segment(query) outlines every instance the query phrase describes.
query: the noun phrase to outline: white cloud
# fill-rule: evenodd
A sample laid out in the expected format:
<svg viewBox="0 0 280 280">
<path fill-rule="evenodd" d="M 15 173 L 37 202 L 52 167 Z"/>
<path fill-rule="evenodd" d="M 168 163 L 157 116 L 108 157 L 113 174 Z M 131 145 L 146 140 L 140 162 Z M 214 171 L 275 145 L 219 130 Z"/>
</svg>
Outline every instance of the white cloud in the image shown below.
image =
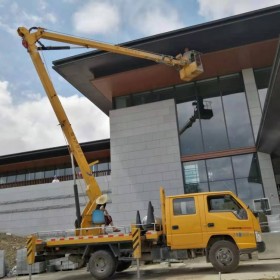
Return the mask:
<svg viewBox="0 0 280 280">
<path fill-rule="evenodd" d="M 121 35 L 123 36 L 125 32 L 137 33 L 141 36 L 151 35 L 160 33 L 180 28 L 184 26 L 183 20 L 180 20 L 179 12 L 168 0 L 143 0 L 139 1 L 123 0 L 114 1 L 112 0 L 89 0 L 86 4 L 79 9 L 73 16 L 73 25 L 77 32 L 91 35 L 99 34 L 109 36 L 116 35 L 116 32 L 121 31 Z"/>
<path fill-rule="evenodd" d="M 27 101 L 17 105 L 14 104 L 12 97 L 8 89 L 8 81 L 0 81 L 0 135 L 0 155 L 8 154 L 64 145 L 66 144 L 63 134 L 47 97 L 39 98 L 35 93 L 36 99 L 32 100 L 28 99 Z M 93 141 L 99 139 L 104 139 L 109 137 L 109 118 L 95 107 L 88 99 L 75 95 L 70 97 L 62 97 L 60 98 L 79 142 Z"/>
<path fill-rule="evenodd" d="M 181 20 L 180 22 L 178 11 L 162 1 L 162 5 L 156 5 L 152 7 L 147 3 L 145 10 L 141 13 L 135 13 L 135 17 L 130 20 L 136 23 L 138 31 L 139 31 L 143 34 L 148 35 L 152 35 L 177 29 L 181 28 L 185 25 Z"/>
<path fill-rule="evenodd" d="M 236 1 L 228 0 L 210 0 L 212 1 L 206 0 L 197 0 L 199 4 L 199 14 L 209 20 L 217 19 L 239 14 L 242 13 L 267 7 L 275 5 L 280 4 L 280 0 L 265 0 L 267 1 L 259 0 L 234 0 Z"/>
<path fill-rule="evenodd" d="M 85 34 L 103 34 L 110 33 L 112 34 L 118 30 L 120 24 L 120 20 L 118 8 L 116 5 L 109 1 L 90 1 L 82 6 L 73 16 L 73 25 L 77 32 Z"/>
<path fill-rule="evenodd" d="M 7 3 L 5 9 L 6 12 L 1 15 L 0 20 L 0 28 L 4 31 L 9 33 L 12 35 L 17 36 L 16 29 L 20 26 L 32 27 L 33 26 L 43 26 L 48 25 L 51 23 L 53 24 L 57 22 L 57 18 L 55 14 L 48 9 L 48 4 L 44 1 L 40 1 L 35 3 L 32 12 L 31 10 L 21 6 L 16 2 L 9 2 L 9 7 Z"/>
</svg>

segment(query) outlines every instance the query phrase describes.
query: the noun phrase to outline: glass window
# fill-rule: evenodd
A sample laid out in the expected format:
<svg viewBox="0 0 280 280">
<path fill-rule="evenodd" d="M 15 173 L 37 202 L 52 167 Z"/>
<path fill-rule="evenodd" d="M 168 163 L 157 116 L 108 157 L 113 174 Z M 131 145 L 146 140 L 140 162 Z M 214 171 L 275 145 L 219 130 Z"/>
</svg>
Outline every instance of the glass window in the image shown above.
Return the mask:
<svg viewBox="0 0 280 280">
<path fill-rule="evenodd" d="M 263 88 L 265 89 L 259 89 L 258 91 L 261 105 L 262 112 L 263 111 L 266 97 L 267 93 L 267 88 Z"/>
<path fill-rule="evenodd" d="M 179 130 L 180 144 L 181 154 L 186 155 L 201 153 L 203 152 L 203 147 L 201 131 L 199 120 L 195 115 L 195 110 L 194 103 L 197 102 L 195 94 L 195 89 L 193 83 L 187 84 L 180 87 L 176 86 L 176 92 L 177 112 Z"/>
<path fill-rule="evenodd" d="M 159 97 L 157 92 L 153 92 L 149 91 L 148 92 L 138 93 L 132 95 L 132 99 L 133 105 L 139 105 L 154 102 L 159 100 Z"/>
<path fill-rule="evenodd" d="M 21 182 L 25 181 L 25 173 L 23 174 L 19 174 L 16 176 L 16 180 L 17 182 Z"/>
<path fill-rule="evenodd" d="M 253 209 L 253 201 L 254 199 L 263 198 L 264 196 L 263 187 L 261 183 L 257 183 L 250 181 L 250 178 L 245 178 L 241 179 L 236 179 L 237 193 L 239 198 L 243 200 L 246 204 L 250 206 L 251 209 Z"/>
<path fill-rule="evenodd" d="M 234 180 L 221 180 L 223 181 L 219 181 L 209 182 L 210 190 L 211 191 L 231 191 L 236 194 L 236 191 L 235 184 Z"/>
<path fill-rule="evenodd" d="M 258 163 L 257 156 L 256 154 L 248 154 L 244 155 L 241 155 L 232 157 L 233 166 L 236 179 L 237 178 L 248 178 L 252 182 L 256 182 L 261 183 L 261 176 Z"/>
<path fill-rule="evenodd" d="M 220 85 L 223 97 L 223 102 L 226 122 L 229 140 L 231 148 L 237 148 L 247 146 L 254 146 L 254 141 L 253 134 L 249 116 L 246 98 L 242 79 L 240 74 L 232 74 L 234 75 L 225 76 L 220 78 Z"/>
<path fill-rule="evenodd" d="M 254 72 L 256 84 L 258 89 L 268 88 L 270 76 L 271 74 L 271 68 L 269 67 L 267 68 L 255 69 Z"/>
<path fill-rule="evenodd" d="M 195 214 L 196 212 L 195 206 L 195 202 L 193 197 L 189 198 L 184 198 L 174 199 L 173 202 L 173 211 L 174 215 L 186 215 Z"/>
<path fill-rule="evenodd" d="M 210 196 L 207 198 L 208 206 L 208 210 L 209 212 L 216 211 L 229 211 L 233 213 L 238 219 L 246 220 L 248 217 L 246 210 L 242 208 L 239 204 L 232 196 L 228 195 L 221 195 L 219 196 Z"/>
<path fill-rule="evenodd" d="M 30 181 L 28 180 L 34 180 L 35 178 L 35 173 L 33 172 L 29 172 L 31 173 L 27 173 L 26 176 L 26 180 Z"/>
<path fill-rule="evenodd" d="M 207 192 L 209 191 L 209 187 L 207 182 L 205 183 L 197 182 L 199 183 L 185 183 L 184 188 L 184 193 L 188 194 L 190 193 Z"/>
<path fill-rule="evenodd" d="M 44 171 L 37 171 L 39 172 L 35 172 L 35 179 L 43 179 L 44 177 Z"/>
<path fill-rule="evenodd" d="M 104 171 L 108 170 L 108 163 L 102 163 L 98 164 L 98 171 Z"/>
<path fill-rule="evenodd" d="M 265 68 L 254 70 L 255 79 L 259 95 L 261 106 L 262 110 L 263 110 L 266 97 L 267 93 L 267 89 L 269 84 L 269 81 L 271 73 L 271 68 L 269 67 L 270 68 Z"/>
<path fill-rule="evenodd" d="M 69 175 L 73 175 L 72 167 L 68 168 L 62 169 L 58 169 L 56 172 L 58 173 L 55 175 L 60 176 Z"/>
<path fill-rule="evenodd" d="M 264 197 L 263 187 L 258 163 L 257 154 L 245 154 L 242 155 L 204 160 L 183 163 L 184 179 L 185 183 L 184 187 L 185 193 L 192 193 L 206 191 L 224 191 L 226 190 L 231 191 L 236 194 L 246 203 L 252 207 L 253 199 L 256 199 Z"/>
<path fill-rule="evenodd" d="M 184 169 L 185 181 L 187 183 L 192 183 L 207 182 L 207 176 L 206 172 L 205 161 L 193 161 L 191 162 L 185 162 L 183 165 Z"/>
<path fill-rule="evenodd" d="M 230 157 L 225 157 L 221 158 L 218 158 L 206 160 L 207 172 L 208 178 L 211 183 L 211 181 L 226 180 L 233 179 L 233 173 L 231 161 Z"/>
<path fill-rule="evenodd" d="M 0 178 L 0 184 L 5 184 L 7 181 L 7 177 L 4 176 Z"/>
<path fill-rule="evenodd" d="M 115 105 L 116 109 L 118 109 L 128 107 L 131 105 L 130 98 L 132 97 L 128 96 L 119 96 L 121 97 L 116 97 L 115 100 Z"/>
<path fill-rule="evenodd" d="M 45 171 L 45 178 L 50 178 L 54 177 L 55 173 L 55 171 L 53 170 L 47 170 L 49 171 Z"/>
<path fill-rule="evenodd" d="M 226 130 L 222 101 L 219 88 L 217 79 L 211 79 L 197 82 L 198 94 L 198 99 L 199 117 L 201 121 L 202 131 L 204 143 L 205 151 L 206 152 L 216 151 L 221 150 L 228 149 L 229 147 Z"/>
<path fill-rule="evenodd" d="M 172 99 L 174 98 L 174 87 L 170 87 L 168 88 L 161 89 L 159 90 L 155 90 L 152 92 L 157 93 L 158 93 L 159 97 L 159 100 L 163 100 Z"/>
<path fill-rule="evenodd" d="M 11 176 L 7 176 L 7 183 L 11 183 L 16 182 L 16 175 L 9 175 Z"/>
<path fill-rule="evenodd" d="M 206 172 L 205 161 L 195 161 L 193 162 L 185 162 L 183 165 L 184 173 L 185 187 L 185 193 L 190 193 L 205 192 L 209 191 Z"/>
</svg>

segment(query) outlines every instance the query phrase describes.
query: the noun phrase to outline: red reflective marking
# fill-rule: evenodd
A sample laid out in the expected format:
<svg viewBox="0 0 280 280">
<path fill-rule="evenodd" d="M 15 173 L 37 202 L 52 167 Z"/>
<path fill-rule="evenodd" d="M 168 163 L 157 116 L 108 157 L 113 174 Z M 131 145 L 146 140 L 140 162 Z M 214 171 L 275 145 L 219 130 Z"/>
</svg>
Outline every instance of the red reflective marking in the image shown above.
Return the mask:
<svg viewBox="0 0 280 280">
<path fill-rule="evenodd" d="M 98 238 L 103 238 L 104 236 L 103 235 L 99 235 Z"/>
<path fill-rule="evenodd" d="M 69 240 L 74 240 L 76 238 L 70 237 L 69 236 Z"/>
</svg>

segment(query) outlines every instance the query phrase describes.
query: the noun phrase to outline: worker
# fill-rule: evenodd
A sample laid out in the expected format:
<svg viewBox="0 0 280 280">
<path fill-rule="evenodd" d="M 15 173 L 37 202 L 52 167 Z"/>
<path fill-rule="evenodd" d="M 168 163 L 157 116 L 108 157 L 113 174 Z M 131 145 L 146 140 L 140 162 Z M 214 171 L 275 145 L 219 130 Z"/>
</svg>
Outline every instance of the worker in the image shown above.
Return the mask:
<svg viewBox="0 0 280 280">
<path fill-rule="evenodd" d="M 103 194 L 96 199 L 96 203 L 97 205 L 96 209 L 102 210 L 104 213 L 105 222 L 105 226 L 112 226 L 113 230 L 113 232 L 120 232 L 120 230 L 115 227 L 114 227 L 112 218 L 108 212 L 106 208 L 106 204 L 108 200 L 108 196 L 105 194 Z"/>
<path fill-rule="evenodd" d="M 56 175 L 55 175 L 52 181 L 52 183 L 60 182 L 60 180 L 58 179 Z"/>
</svg>

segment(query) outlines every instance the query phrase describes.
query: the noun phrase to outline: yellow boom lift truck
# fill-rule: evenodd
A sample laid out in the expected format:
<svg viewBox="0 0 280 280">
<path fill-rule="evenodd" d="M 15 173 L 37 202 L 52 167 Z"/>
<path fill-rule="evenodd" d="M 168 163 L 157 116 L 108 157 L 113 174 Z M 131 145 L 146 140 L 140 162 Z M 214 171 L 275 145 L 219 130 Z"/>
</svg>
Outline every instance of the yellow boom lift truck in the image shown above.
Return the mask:
<svg viewBox="0 0 280 280">
<path fill-rule="evenodd" d="M 254 251 L 264 251 L 265 246 L 262 241 L 260 225 L 249 207 L 231 192 L 212 192 L 166 196 L 162 187 L 159 192 L 161 207 L 161 223 L 155 222 L 151 203 L 149 203 L 147 220 L 145 225 L 141 225 L 140 213 L 136 212 L 136 221 L 127 232 L 107 233 L 100 224 L 95 222 L 96 200 L 102 194 L 79 144 L 39 54 L 40 50 L 60 49 L 65 47 L 45 47 L 40 40 L 44 39 L 108 51 L 114 53 L 146 59 L 178 68 L 181 80 L 190 81 L 203 72 L 199 53 L 195 51 L 190 51 L 175 57 L 150 53 L 144 51 L 87 40 L 48 31 L 42 28 L 35 28 L 27 29 L 19 26 L 18 33 L 22 39 L 22 43 L 29 53 L 68 143 L 70 151 L 73 155 L 80 169 L 86 185 L 86 192 L 89 200 L 81 215 L 75 187 L 77 214 L 76 227 L 71 235 L 59 236 L 55 235 L 43 238 L 36 234 L 31 235 L 27 242 L 27 259 L 30 266 L 37 260 L 46 260 L 58 258 L 67 255 L 73 256 L 87 266 L 94 279 L 108 279 L 115 273 L 127 269 L 131 264 L 132 260 L 141 261 L 167 260 L 172 259 L 184 260 L 198 256 L 205 256 L 207 261 L 211 263 L 218 272 L 232 272 L 238 267 L 240 255 L 244 253 L 248 254 Z"/>
</svg>

